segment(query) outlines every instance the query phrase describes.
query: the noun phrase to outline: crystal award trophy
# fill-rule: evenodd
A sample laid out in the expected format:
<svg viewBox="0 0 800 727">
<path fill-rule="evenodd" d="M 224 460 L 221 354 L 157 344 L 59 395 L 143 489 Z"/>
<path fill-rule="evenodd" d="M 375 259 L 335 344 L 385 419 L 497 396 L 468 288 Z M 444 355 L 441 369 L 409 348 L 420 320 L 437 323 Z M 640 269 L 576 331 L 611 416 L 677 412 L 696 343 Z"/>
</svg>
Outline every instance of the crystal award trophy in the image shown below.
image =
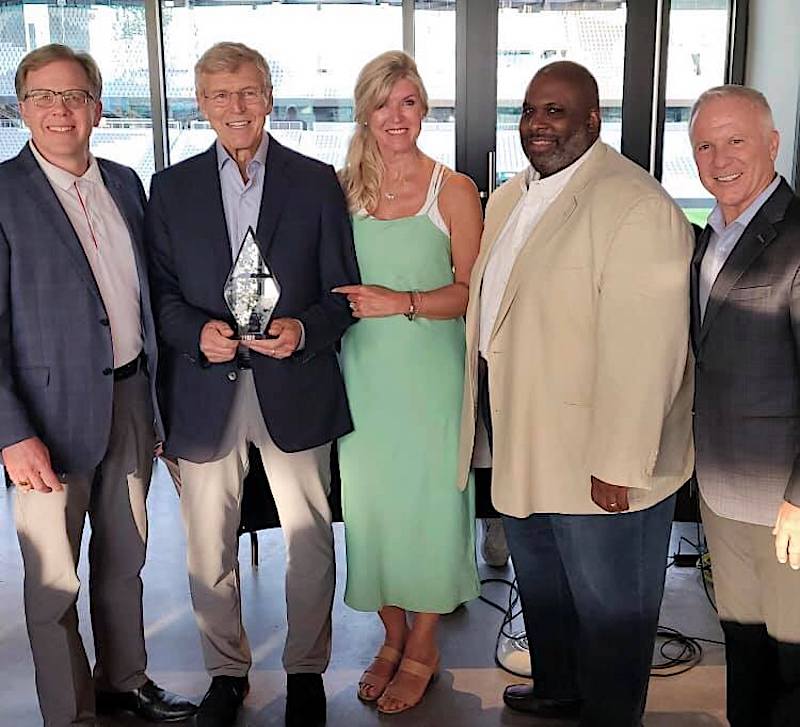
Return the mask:
<svg viewBox="0 0 800 727">
<path fill-rule="evenodd" d="M 237 324 L 237 337 L 241 340 L 250 340 L 263 339 L 267 337 L 266 331 L 271 317 L 280 297 L 280 289 L 276 279 L 269 269 L 261 253 L 252 228 L 248 228 L 238 254 L 229 274 L 224 287 L 224 298 Z"/>
</svg>

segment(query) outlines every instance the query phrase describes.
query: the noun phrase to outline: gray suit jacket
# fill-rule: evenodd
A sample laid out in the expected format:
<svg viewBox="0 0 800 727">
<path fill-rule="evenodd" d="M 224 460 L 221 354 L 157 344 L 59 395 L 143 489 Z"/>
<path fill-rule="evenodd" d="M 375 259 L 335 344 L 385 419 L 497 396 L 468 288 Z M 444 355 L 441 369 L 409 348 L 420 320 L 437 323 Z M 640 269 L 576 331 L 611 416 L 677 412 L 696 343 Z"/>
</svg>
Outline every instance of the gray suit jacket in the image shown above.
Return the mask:
<svg viewBox="0 0 800 727">
<path fill-rule="evenodd" d="M 0 449 L 32 436 L 39 436 L 49 449 L 55 472 L 87 471 L 98 464 L 106 452 L 111 423 L 113 391 L 113 358 L 111 332 L 105 308 L 87 259 L 78 238 L 42 169 L 27 144 L 17 157 L 0 164 L 0 358 Z M 127 224 L 133 241 L 140 287 L 143 334 L 154 403 L 156 352 L 155 330 L 149 302 L 149 289 L 142 240 L 143 211 L 146 198 L 140 181 L 133 170 L 110 161 L 98 160 L 105 184 Z"/>
<path fill-rule="evenodd" d="M 784 179 L 751 221 L 729 257 L 711 289 L 705 317 L 701 325 L 698 302 L 699 268 L 710 237 L 709 227 L 700 234 L 692 268 L 692 337 L 696 360 L 695 431 L 697 477 L 703 497 L 717 514 L 739 521 L 772 526 L 783 499 L 800 506 L 800 202 Z"/>
</svg>

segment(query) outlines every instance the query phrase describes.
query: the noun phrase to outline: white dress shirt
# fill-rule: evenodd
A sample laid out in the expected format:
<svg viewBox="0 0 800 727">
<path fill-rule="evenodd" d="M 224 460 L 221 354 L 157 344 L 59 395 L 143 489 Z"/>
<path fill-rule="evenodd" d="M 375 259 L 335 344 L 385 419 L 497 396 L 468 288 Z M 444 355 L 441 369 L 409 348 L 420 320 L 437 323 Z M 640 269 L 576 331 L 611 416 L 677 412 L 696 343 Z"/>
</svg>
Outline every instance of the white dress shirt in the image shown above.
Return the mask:
<svg viewBox="0 0 800 727">
<path fill-rule="evenodd" d="M 104 183 L 96 159 L 90 156 L 90 166 L 80 178 L 48 162 L 30 141 L 30 148 L 51 185 L 79 240 L 89 263 L 108 317 L 112 339 L 114 368 L 132 362 L 141 352 L 143 347 L 139 279 L 130 234 L 126 223 Z"/>
<path fill-rule="evenodd" d="M 564 169 L 543 179 L 536 170 L 530 167 L 522 179 L 523 195 L 511 213 L 491 252 L 484 272 L 480 294 L 479 352 L 485 357 L 489 341 L 506 287 L 515 262 L 523 246 L 550 205 L 561 192 L 588 156 L 594 144 L 580 158 Z"/>
</svg>

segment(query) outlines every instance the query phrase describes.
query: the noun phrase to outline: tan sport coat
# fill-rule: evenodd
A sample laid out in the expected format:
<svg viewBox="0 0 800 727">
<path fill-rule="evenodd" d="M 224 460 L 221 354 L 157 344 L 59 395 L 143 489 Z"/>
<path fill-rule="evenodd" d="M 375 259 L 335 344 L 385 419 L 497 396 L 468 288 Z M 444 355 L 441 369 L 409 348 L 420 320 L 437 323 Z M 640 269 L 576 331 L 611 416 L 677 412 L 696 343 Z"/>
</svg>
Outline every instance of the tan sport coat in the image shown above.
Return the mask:
<svg viewBox="0 0 800 727">
<path fill-rule="evenodd" d="M 599 141 L 533 230 L 514 264 L 491 335 L 487 355 L 494 439 L 492 500 L 499 512 L 522 518 L 534 513 L 588 514 L 605 512 L 591 501 L 590 475 L 628 488 L 631 511 L 645 509 L 667 498 L 691 476 L 693 465 L 692 425 L 693 367 L 689 346 L 689 272 L 694 236 L 684 215 L 653 177 Z M 495 191 L 488 203 L 480 255 L 473 269 L 466 320 L 467 352 L 459 459 L 459 487 L 465 487 L 474 444 L 477 407 L 477 373 L 481 282 L 491 249 L 523 192 L 520 174 Z"/>
</svg>

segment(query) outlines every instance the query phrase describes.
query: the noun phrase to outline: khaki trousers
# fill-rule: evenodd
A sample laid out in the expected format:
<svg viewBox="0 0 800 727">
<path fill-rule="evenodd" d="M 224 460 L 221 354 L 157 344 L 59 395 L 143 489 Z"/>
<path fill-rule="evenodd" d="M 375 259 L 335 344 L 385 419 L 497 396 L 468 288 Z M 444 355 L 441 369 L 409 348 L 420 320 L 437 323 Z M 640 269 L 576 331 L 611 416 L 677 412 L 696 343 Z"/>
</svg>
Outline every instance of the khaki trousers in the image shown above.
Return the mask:
<svg viewBox="0 0 800 727">
<path fill-rule="evenodd" d="M 323 673 L 329 663 L 331 643 L 331 611 L 335 582 L 335 568 L 330 508 L 327 498 L 330 486 L 330 444 L 297 453 L 285 453 L 276 446 L 266 430 L 251 371 L 241 371 L 224 441 L 231 446 L 227 454 L 214 461 L 198 464 L 179 458 L 181 510 L 187 537 L 187 556 L 191 596 L 200 633 L 206 668 L 210 675 L 245 676 L 251 665 L 251 653 L 242 621 L 238 558 L 238 528 L 241 517 L 242 484 L 248 469 L 248 446 L 251 441 L 259 448 L 280 520 L 286 548 L 286 595 L 288 632 L 282 661 L 288 673 Z"/>
<path fill-rule="evenodd" d="M 701 514 L 711 556 L 717 609 L 721 620 L 745 624 L 766 624 L 767 633 L 779 642 L 800 644 L 800 572 L 792 570 L 787 564 L 780 564 L 776 558 L 772 528 L 733 520 L 716 515 L 701 497 Z"/>
<path fill-rule="evenodd" d="M 105 457 L 93 471 L 66 474 L 64 492 L 16 492 L 16 524 L 24 565 L 24 602 L 26 619 L 33 657 L 39 703 L 46 727 L 94 724 L 94 690 L 127 691 L 145 684 L 146 656 L 143 629 L 141 570 L 145 560 L 147 535 L 146 498 L 150 481 L 154 443 L 153 414 L 147 377 L 141 371 L 130 378 L 115 383 L 111 432 Z M 76 572 L 85 517 L 88 513 L 90 523 L 89 566 L 90 611 L 97 660 L 92 675 L 79 631 L 76 604 L 80 583 Z"/>
<path fill-rule="evenodd" d="M 701 510 L 711 555 L 717 604 L 722 628 L 725 635 L 727 719 L 731 727 L 797 727 L 800 710 L 800 573 L 777 561 L 771 527 L 740 522 L 716 515 L 701 497 Z"/>
</svg>

